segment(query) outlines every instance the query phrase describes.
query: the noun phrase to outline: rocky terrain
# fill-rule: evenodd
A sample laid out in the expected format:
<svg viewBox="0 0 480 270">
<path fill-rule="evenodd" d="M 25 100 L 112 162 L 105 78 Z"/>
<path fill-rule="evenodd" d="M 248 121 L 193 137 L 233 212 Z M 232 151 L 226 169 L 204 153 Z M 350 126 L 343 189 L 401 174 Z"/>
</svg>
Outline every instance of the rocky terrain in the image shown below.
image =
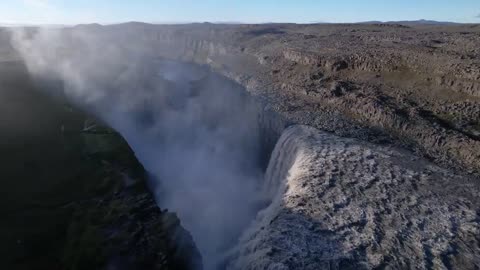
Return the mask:
<svg viewBox="0 0 480 270">
<path fill-rule="evenodd" d="M 59 30 L 73 40 L 78 37 L 99 38 L 126 52 L 125 56 L 135 53 L 150 59 L 159 58 L 205 65 L 217 73 L 235 81 L 262 105 L 264 114 L 259 115 L 266 153 L 273 149 L 263 184 L 266 206 L 246 230 L 237 246 L 225 261 L 225 267 L 231 269 L 406 269 L 478 269 L 480 265 L 480 201 L 479 195 L 480 156 L 480 25 L 468 25 L 334 24 L 296 25 L 290 24 L 240 25 L 196 24 L 186 25 L 154 25 L 138 23 L 106 26 L 82 25 Z M 19 58 L 6 44 L 0 50 L 13 59 Z M 8 30 L 0 33 L 1 42 L 9 40 Z M 127 205 L 139 204 L 130 200 Z"/>
</svg>

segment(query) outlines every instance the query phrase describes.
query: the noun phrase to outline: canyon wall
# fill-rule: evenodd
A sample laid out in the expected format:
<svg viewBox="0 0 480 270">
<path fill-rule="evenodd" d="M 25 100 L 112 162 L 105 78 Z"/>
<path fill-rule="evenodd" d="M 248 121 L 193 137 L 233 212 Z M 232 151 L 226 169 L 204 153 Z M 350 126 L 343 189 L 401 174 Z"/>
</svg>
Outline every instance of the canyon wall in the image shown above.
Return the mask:
<svg viewBox="0 0 480 270">
<path fill-rule="evenodd" d="M 22 61 L 2 61 L 0 65 L 0 143 L 2 183 L 0 206 L 2 217 L 0 237 L 0 268 L 7 269 L 201 269 L 202 259 L 189 233 L 180 225 L 180 221 L 175 214 L 161 209 L 157 205 L 153 195 L 147 186 L 149 176 L 121 135 L 58 95 L 53 97 L 45 92 L 44 82 L 32 79 Z"/>
<path fill-rule="evenodd" d="M 197 24 L 185 26 L 160 26 L 136 23 L 108 27 L 86 26 L 82 27 L 117 36 L 119 31 L 128 31 L 120 39 L 136 35 L 139 41 L 152 55 L 209 65 L 216 71 L 238 82 L 257 98 L 265 100 L 270 109 L 282 115 L 289 123 L 306 124 L 343 136 L 354 137 L 376 143 L 392 143 L 413 150 L 446 166 L 460 168 L 472 173 L 478 173 L 480 156 L 480 101 L 480 63 L 478 59 L 478 27 L 472 26 L 423 29 L 390 25 L 225 25 Z"/>
</svg>

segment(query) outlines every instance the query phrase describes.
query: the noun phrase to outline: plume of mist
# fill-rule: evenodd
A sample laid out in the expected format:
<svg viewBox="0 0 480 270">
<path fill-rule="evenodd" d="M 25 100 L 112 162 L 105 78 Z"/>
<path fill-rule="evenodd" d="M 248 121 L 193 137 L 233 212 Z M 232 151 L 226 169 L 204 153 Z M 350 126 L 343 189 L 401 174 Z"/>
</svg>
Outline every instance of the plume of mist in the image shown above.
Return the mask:
<svg viewBox="0 0 480 270">
<path fill-rule="evenodd" d="M 257 186 L 262 175 L 259 165 L 259 137 L 256 107 L 237 86 L 201 67 L 158 59 L 152 56 L 151 46 L 144 45 L 139 38 L 131 37 L 123 39 L 105 30 L 72 28 L 68 29 L 13 29 L 12 43 L 23 59 L 32 75 L 44 79 L 62 80 L 66 96 L 78 104 L 87 108 L 120 132 L 127 140 L 146 169 L 153 175 L 156 197 L 161 207 L 166 207 L 178 213 L 183 225 L 191 232 L 202 254 L 206 268 L 211 269 L 220 263 L 223 256 L 256 213 L 258 194 Z"/>
</svg>

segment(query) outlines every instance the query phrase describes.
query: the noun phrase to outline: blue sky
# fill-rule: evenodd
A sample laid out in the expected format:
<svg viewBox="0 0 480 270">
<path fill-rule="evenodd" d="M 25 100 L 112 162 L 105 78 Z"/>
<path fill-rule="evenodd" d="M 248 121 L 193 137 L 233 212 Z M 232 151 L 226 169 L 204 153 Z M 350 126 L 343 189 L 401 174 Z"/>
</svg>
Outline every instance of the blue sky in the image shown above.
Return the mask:
<svg viewBox="0 0 480 270">
<path fill-rule="evenodd" d="M 70 24 L 94 22 L 105 23 L 112 23 L 129 21 L 160 22 L 201 22 L 205 21 L 216 22 L 295 22 L 299 23 L 322 22 L 353 22 L 375 20 L 407 20 L 426 19 L 463 22 L 480 23 L 480 0 L 328 0 L 191 0 L 0 0 L 0 23 L 33 23 L 56 24 Z"/>
</svg>

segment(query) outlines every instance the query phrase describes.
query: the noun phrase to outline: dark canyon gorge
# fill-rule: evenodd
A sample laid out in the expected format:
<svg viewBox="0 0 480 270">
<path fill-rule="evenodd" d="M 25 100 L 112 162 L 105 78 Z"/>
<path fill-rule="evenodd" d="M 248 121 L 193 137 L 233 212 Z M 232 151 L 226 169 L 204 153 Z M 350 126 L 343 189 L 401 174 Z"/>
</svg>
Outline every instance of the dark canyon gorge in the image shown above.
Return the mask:
<svg viewBox="0 0 480 270">
<path fill-rule="evenodd" d="M 271 151 L 283 128 L 284 122 L 272 112 L 265 111 L 260 101 L 254 100 L 240 85 L 197 64 L 190 64 L 152 57 L 142 47 L 132 48 L 122 48 L 87 32 L 61 32 L 46 29 L 32 32 L 17 32 L 13 34 L 13 45 L 20 54 L 35 83 L 43 86 L 43 94 L 68 102 L 94 116 L 118 132 L 124 137 L 147 172 L 147 184 L 159 206 L 170 209 L 178 215 L 184 227 L 191 233 L 202 258 L 180 258 L 192 261 L 189 267 L 193 269 L 211 269 L 224 268 L 229 254 L 243 231 L 253 220 L 257 211 L 269 201 L 262 194 L 263 173 Z M 82 132 L 102 132 L 101 123 L 84 121 Z M 180 242 L 177 249 L 193 249 L 193 241 Z M 123 172 L 127 187 L 136 181 Z M 90 140 L 87 147 L 102 149 L 103 145 L 90 146 Z M 53 39 L 56 45 L 51 47 Z"/>
</svg>

